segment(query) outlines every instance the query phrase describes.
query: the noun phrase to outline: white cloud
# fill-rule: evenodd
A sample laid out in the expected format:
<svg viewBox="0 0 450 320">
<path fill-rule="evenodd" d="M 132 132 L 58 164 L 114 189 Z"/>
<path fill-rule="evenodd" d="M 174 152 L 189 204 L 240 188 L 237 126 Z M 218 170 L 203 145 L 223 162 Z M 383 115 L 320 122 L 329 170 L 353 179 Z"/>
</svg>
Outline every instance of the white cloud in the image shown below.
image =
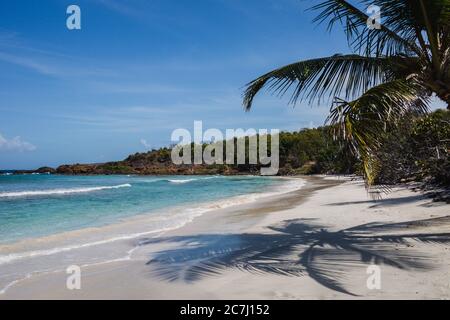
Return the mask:
<svg viewBox="0 0 450 320">
<path fill-rule="evenodd" d="M 22 140 L 20 136 L 17 136 L 11 139 L 7 139 L 0 134 L 0 151 L 8 150 L 13 151 L 18 151 L 22 152 L 27 151 L 33 151 L 37 148 L 34 145 L 26 141 Z"/>
<path fill-rule="evenodd" d="M 140 143 L 147 149 L 151 149 L 151 145 L 148 143 L 147 142 L 145 139 L 140 139 Z"/>
<path fill-rule="evenodd" d="M 27 68 L 31 69 L 39 73 L 46 75 L 53 75 L 55 74 L 55 70 L 48 66 L 37 62 L 32 59 L 20 57 L 6 53 L 2 52 L 0 52 L 0 60 L 9 63 L 18 65 Z"/>
<path fill-rule="evenodd" d="M 115 73 L 105 69 L 93 67 L 86 67 L 78 65 L 73 66 L 63 62 L 70 59 L 73 61 L 72 57 L 56 53 L 48 53 L 42 50 L 27 48 L 28 51 L 34 51 L 33 55 L 25 55 L 11 54 L 6 52 L 0 51 L 0 62 L 3 62 L 19 66 L 36 72 L 43 75 L 48 76 L 64 78 L 78 76 L 110 76 Z M 66 60 L 62 60 L 56 63 L 52 62 L 49 62 L 48 58 L 43 58 L 45 55 L 38 55 L 42 58 L 36 58 L 36 52 L 43 53 L 48 56 L 57 57 L 64 57 Z M 80 60 L 80 64 L 84 62 Z"/>
<path fill-rule="evenodd" d="M 187 93 L 190 91 L 184 87 L 171 86 L 167 85 L 153 84 L 146 84 L 138 83 L 140 84 L 124 83 L 117 83 L 95 82 L 90 83 L 94 89 L 112 93 Z"/>
</svg>

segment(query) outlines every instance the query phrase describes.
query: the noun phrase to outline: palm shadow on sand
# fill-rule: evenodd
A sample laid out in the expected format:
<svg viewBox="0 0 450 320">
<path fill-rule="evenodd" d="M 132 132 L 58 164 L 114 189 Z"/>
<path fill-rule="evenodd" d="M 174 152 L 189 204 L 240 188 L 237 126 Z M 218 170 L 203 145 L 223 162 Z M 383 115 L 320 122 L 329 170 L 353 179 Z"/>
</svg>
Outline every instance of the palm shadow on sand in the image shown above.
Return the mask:
<svg viewBox="0 0 450 320">
<path fill-rule="evenodd" d="M 146 245 L 154 243 L 176 243 L 176 248 L 157 252 L 147 264 L 151 266 L 151 273 L 163 280 L 192 282 L 208 276 L 214 276 L 229 268 L 236 268 L 247 272 L 291 276 L 307 275 L 325 287 L 343 293 L 355 295 L 344 287 L 345 276 L 352 266 L 368 264 L 386 265 L 405 270 L 428 270 L 433 268 L 432 257 L 414 249 L 412 245 L 415 241 L 427 244 L 450 244 L 450 233 L 423 233 L 419 230 L 431 226 L 450 225 L 450 216 L 445 217 L 389 224 L 375 223 L 364 224 L 338 231 L 331 231 L 309 219 L 305 219 L 285 221 L 282 225 L 270 227 L 271 233 L 251 234 L 203 234 L 192 236 L 180 236 L 151 239 L 143 239 L 139 245 Z"/>
</svg>

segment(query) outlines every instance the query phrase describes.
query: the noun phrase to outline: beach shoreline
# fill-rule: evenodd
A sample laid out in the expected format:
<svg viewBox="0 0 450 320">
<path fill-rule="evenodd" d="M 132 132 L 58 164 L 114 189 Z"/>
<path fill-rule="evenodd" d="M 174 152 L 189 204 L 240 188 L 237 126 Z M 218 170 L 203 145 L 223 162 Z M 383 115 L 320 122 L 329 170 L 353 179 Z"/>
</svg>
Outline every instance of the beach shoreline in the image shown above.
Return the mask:
<svg viewBox="0 0 450 320">
<path fill-rule="evenodd" d="M 450 299 L 450 270 L 445 267 L 450 261 L 450 248 L 448 244 L 427 244 L 411 241 L 402 244 L 392 243 L 386 248 L 394 261 L 396 252 L 420 260 L 427 261 L 432 267 L 408 265 L 408 260 L 401 261 L 408 267 L 403 269 L 378 261 L 359 261 L 353 255 L 349 261 L 354 263 L 341 273 L 346 292 L 339 291 L 317 278 L 300 263 L 290 266 L 292 274 L 282 274 L 272 262 L 276 260 L 277 254 L 270 258 L 270 267 L 264 272 L 255 269 L 255 259 L 246 259 L 245 255 L 251 251 L 276 249 L 279 243 L 285 241 L 290 248 L 282 258 L 297 260 L 299 254 L 308 244 L 304 236 L 315 237 L 325 230 L 334 237 L 338 237 L 339 231 L 365 224 L 401 222 L 429 219 L 446 219 L 448 208 L 445 204 L 435 203 L 420 193 L 415 193 L 403 187 L 395 188 L 380 201 L 376 202 L 369 197 L 361 181 L 343 177 L 299 177 L 307 182 L 303 187 L 295 191 L 271 196 L 253 202 L 210 211 L 179 228 L 160 233 L 155 237 L 141 237 L 120 241 L 120 250 L 132 250 L 128 257 L 119 260 L 82 265 L 81 290 L 68 290 L 66 286 L 67 272 L 60 271 L 31 275 L 12 284 L 0 295 L 0 299 L 345 299 L 349 298 L 416 299 Z M 379 264 L 382 272 L 381 289 L 374 290 L 367 288 L 367 266 L 373 263 Z M 449 225 L 446 220 L 438 225 L 426 221 L 420 232 L 446 233 L 450 231 Z M 229 258 L 229 252 L 236 252 L 242 255 L 238 260 Z M 85 248 L 92 256 L 97 248 Z M 202 274 L 201 266 L 211 268 Z M 260 257 L 267 268 L 267 257 Z M 168 261 L 176 261 L 172 269 Z M 211 262 L 203 258 L 217 258 Z M 399 230 L 405 233 L 410 227 Z"/>
</svg>

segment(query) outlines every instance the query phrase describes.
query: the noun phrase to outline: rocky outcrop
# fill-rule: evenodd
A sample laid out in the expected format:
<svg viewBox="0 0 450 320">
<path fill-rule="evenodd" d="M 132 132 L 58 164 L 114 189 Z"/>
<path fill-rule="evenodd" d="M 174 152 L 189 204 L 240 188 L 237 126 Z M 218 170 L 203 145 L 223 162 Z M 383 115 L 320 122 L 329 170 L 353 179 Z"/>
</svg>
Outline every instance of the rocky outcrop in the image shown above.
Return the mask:
<svg viewBox="0 0 450 320">
<path fill-rule="evenodd" d="M 112 174 L 130 174 L 153 175 L 198 175 L 221 174 L 225 175 L 248 174 L 253 172 L 258 173 L 258 167 L 242 166 L 216 165 L 174 165 L 169 157 L 161 156 L 158 151 L 153 151 L 148 153 L 136 154 L 122 161 L 94 164 L 83 164 L 61 165 L 55 171 L 55 173 L 69 175 L 90 175 L 103 174 L 107 175 Z"/>
<path fill-rule="evenodd" d="M 48 167 L 41 167 L 34 171 L 37 173 L 44 174 L 52 174 L 56 173 L 56 170 L 54 168 Z"/>
</svg>

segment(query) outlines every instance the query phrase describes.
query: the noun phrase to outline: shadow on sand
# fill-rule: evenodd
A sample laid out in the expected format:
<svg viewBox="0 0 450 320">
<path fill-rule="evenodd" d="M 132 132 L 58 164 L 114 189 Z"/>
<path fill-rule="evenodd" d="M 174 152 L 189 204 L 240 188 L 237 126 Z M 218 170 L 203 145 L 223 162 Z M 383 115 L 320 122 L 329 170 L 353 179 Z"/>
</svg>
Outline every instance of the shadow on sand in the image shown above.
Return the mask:
<svg viewBox="0 0 450 320">
<path fill-rule="evenodd" d="M 420 194 L 421 195 L 415 195 L 403 197 L 393 198 L 378 198 L 373 200 L 353 201 L 333 203 L 328 204 L 328 206 L 341 206 L 357 204 L 374 204 L 368 208 L 374 208 L 384 206 L 388 207 L 417 202 L 418 200 L 430 199 L 424 195 Z"/>
<path fill-rule="evenodd" d="M 365 224 L 338 231 L 330 231 L 308 219 L 286 221 L 281 225 L 268 228 L 273 232 L 257 234 L 204 234 L 192 236 L 180 236 L 152 239 L 143 239 L 140 244 L 145 245 L 156 243 L 173 243 L 177 245 L 175 249 L 170 249 L 158 252 L 147 264 L 151 266 L 151 272 L 159 278 L 166 281 L 182 280 L 188 282 L 192 282 L 208 276 L 218 275 L 227 268 L 236 268 L 248 272 L 295 276 L 307 275 L 322 285 L 336 291 L 353 295 L 343 284 L 346 273 L 356 265 L 370 264 L 387 265 L 400 269 L 428 270 L 433 267 L 431 257 L 416 250 L 411 244 L 417 242 L 428 244 L 450 244 L 450 233 L 424 233 L 419 230 L 431 226 L 450 225 L 450 216 L 447 217 L 388 224 L 374 223 Z"/>
</svg>

